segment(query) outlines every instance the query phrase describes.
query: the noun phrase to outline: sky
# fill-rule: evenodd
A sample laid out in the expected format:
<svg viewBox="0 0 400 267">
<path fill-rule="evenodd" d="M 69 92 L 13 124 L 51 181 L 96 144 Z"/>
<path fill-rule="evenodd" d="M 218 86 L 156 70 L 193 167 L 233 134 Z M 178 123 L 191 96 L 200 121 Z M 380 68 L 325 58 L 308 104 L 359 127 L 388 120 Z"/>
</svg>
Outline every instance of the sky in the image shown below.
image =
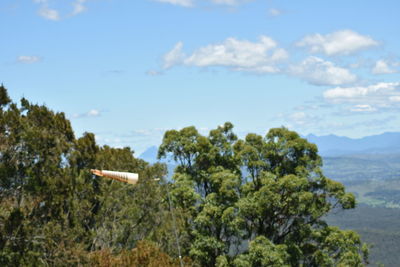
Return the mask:
<svg viewBox="0 0 400 267">
<path fill-rule="evenodd" d="M 0 0 L 0 82 L 4 84 L 15 102 L 24 96 L 34 103 L 43 104 L 56 111 L 64 112 L 71 121 L 77 137 L 86 132 L 94 132 L 99 143 L 119 147 L 130 146 L 138 155 L 151 145 L 160 145 L 164 131 L 195 125 L 203 135 L 227 121 L 235 124 L 235 132 L 242 137 L 251 131 L 263 135 L 271 128 L 284 126 L 303 135 L 311 134 L 322 135 L 333 134 L 355 138 L 386 132 L 400 131 L 400 2 L 396 0 L 337 0 L 333 1 L 255 0 Z"/>
</svg>

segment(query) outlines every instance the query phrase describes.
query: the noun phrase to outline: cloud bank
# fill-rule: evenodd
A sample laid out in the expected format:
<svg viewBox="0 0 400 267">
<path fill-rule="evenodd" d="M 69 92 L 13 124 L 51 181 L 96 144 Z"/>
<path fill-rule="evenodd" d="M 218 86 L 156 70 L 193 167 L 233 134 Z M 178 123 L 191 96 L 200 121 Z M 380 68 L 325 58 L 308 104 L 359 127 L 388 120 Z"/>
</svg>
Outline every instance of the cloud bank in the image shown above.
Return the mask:
<svg viewBox="0 0 400 267">
<path fill-rule="evenodd" d="M 323 35 L 319 34 L 307 35 L 303 39 L 296 43 L 296 46 L 301 47 L 307 48 L 311 53 L 322 53 L 329 56 L 340 55 L 348 55 L 359 51 L 365 49 L 378 46 L 379 44 L 377 41 L 368 36 L 362 35 L 358 33 L 351 30 L 341 30 L 329 34 Z"/>
<path fill-rule="evenodd" d="M 396 73 L 399 71 L 395 68 L 399 66 L 399 63 L 395 63 L 384 60 L 378 60 L 375 64 L 372 70 L 372 73 L 375 74 L 391 74 Z"/>
<path fill-rule="evenodd" d="M 337 104 L 350 105 L 349 110 L 353 112 L 376 112 L 385 110 L 392 111 L 400 109 L 400 82 L 382 82 L 366 86 L 342 87 L 338 87 L 325 91 L 323 94 L 324 99 L 330 103 Z"/>
<path fill-rule="evenodd" d="M 301 78 L 307 81 L 311 84 L 316 85 L 338 85 L 349 84 L 354 83 L 357 79 L 356 75 L 353 74 L 347 69 L 335 66 L 335 64 L 329 61 L 325 61 L 320 58 L 311 56 L 307 58 L 299 64 L 291 66 L 289 72 L 293 75 Z"/>
<path fill-rule="evenodd" d="M 220 43 L 208 45 L 197 49 L 187 56 L 183 51 L 183 42 L 178 42 L 172 50 L 165 54 L 163 68 L 170 68 L 176 65 L 181 65 L 201 67 L 226 67 L 238 71 L 245 71 L 265 73 L 275 73 L 279 71 L 278 64 L 289 57 L 288 53 L 284 48 L 279 48 L 277 42 L 267 36 L 260 36 L 258 42 L 253 42 L 245 40 L 239 40 L 235 38 L 228 38 Z"/>
</svg>

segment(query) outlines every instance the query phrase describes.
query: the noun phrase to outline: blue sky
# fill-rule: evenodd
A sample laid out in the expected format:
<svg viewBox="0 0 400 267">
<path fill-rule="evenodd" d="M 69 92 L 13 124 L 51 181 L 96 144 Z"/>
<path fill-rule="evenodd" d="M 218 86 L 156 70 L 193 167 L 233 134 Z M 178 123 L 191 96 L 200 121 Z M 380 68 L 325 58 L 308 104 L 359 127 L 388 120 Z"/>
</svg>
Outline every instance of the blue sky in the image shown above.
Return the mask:
<svg viewBox="0 0 400 267">
<path fill-rule="evenodd" d="M 32 101 L 66 113 L 72 124 L 78 137 L 85 131 L 94 132 L 99 143 L 115 146 L 130 146 L 139 154 L 151 145 L 158 145 L 165 130 L 194 125 L 204 134 L 226 121 L 232 121 L 240 136 L 252 131 L 263 135 L 270 127 L 286 126 L 303 134 L 313 133 L 318 135 L 333 134 L 358 137 L 390 131 L 400 131 L 400 42 L 400 2 L 385 0 L 320 1 L 213 0 L 2 0 L 0 4 L 0 79 L 15 101 L 24 96 Z"/>
</svg>

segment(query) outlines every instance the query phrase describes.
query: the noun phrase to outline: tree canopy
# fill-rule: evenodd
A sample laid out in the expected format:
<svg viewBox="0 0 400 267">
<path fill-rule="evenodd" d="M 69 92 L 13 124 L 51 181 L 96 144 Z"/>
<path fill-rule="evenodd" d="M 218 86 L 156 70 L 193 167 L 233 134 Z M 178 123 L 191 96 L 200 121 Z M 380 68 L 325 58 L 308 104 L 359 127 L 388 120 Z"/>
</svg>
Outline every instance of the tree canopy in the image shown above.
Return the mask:
<svg viewBox="0 0 400 267">
<path fill-rule="evenodd" d="M 348 209 L 356 207 L 354 194 L 346 193 L 343 185 L 324 176 L 321 170 L 322 162 L 315 145 L 302 138 L 296 133 L 285 128 L 271 129 L 264 137 L 256 134 L 248 134 L 244 140 L 240 140 L 233 132 L 233 124 L 226 123 L 204 136 L 200 135 L 194 126 L 166 132 L 159 152 L 159 157 L 171 157 L 179 163 L 173 177 L 172 194 L 182 219 L 182 227 L 181 238 L 188 255 L 202 266 L 359 266 L 366 262 L 367 249 L 356 233 L 328 226 L 324 220 L 324 216 L 333 209 Z"/>
<path fill-rule="evenodd" d="M 0 266 L 179 266 L 177 240 L 181 246 L 184 266 L 361 266 L 366 263 L 368 250 L 355 232 L 342 230 L 325 224 L 324 217 L 332 209 L 349 209 L 355 206 L 355 196 L 346 192 L 343 185 L 324 176 L 321 170 L 322 161 L 318 154 L 317 147 L 286 128 L 272 129 L 264 136 L 249 133 L 243 141 L 234 134 L 232 124 L 228 122 L 204 136 L 193 127 L 167 131 L 159 149 L 159 157 L 171 157 L 177 164 L 171 181 L 166 180 L 167 169 L 165 164 L 150 164 L 135 157 L 132 148 L 115 148 L 98 145 L 92 132 L 76 138 L 70 122 L 62 112 L 54 112 L 45 106 L 32 103 L 23 97 L 18 105 L 11 100 L 5 87 L 0 85 Z M 92 168 L 139 172 L 139 183 L 134 186 L 93 176 L 90 172 Z M 159 183 L 153 178 L 163 178 Z"/>
<path fill-rule="evenodd" d="M 154 182 L 153 177 L 163 177 L 166 173 L 165 165 L 158 164 L 150 165 L 142 160 L 135 158 L 130 148 L 113 148 L 96 144 L 94 133 L 87 133 L 76 139 L 69 121 L 62 112 L 54 112 L 42 105 L 33 104 L 23 98 L 19 105 L 11 101 L 5 88 L 1 85 L 0 93 L 0 266 L 72 266 L 82 264 L 91 265 L 91 253 L 106 251 L 114 254 L 134 249 L 140 240 L 152 240 L 167 252 L 173 256 L 175 251 L 169 237 L 172 230 L 169 221 L 170 216 L 163 186 Z M 92 176 L 88 170 L 95 167 L 105 169 L 136 172 L 140 174 L 141 180 L 137 186 L 131 186 Z M 142 245 L 153 250 L 153 245 Z"/>
</svg>

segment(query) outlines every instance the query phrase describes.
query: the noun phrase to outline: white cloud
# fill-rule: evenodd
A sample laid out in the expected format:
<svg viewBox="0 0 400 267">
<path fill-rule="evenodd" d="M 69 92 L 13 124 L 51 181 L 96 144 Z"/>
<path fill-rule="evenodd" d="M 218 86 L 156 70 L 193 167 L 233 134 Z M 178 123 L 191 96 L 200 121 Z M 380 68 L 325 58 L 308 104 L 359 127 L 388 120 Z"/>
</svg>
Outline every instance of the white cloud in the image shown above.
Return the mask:
<svg viewBox="0 0 400 267">
<path fill-rule="evenodd" d="M 308 117 L 306 113 L 304 112 L 294 112 L 296 113 L 292 113 L 289 117 L 294 123 L 300 125 L 304 125 L 308 123 Z"/>
<path fill-rule="evenodd" d="M 268 15 L 274 17 L 282 15 L 283 12 L 281 12 L 283 11 L 278 9 L 272 8 L 271 7 L 268 11 Z"/>
<path fill-rule="evenodd" d="M 38 62 L 42 59 L 41 58 L 37 56 L 20 56 L 17 58 L 17 62 L 26 64 L 30 64 Z"/>
<path fill-rule="evenodd" d="M 383 82 L 365 87 L 360 86 L 356 87 L 339 87 L 325 91 L 324 93 L 324 97 L 331 100 L 338 101 L 342 101 L 355 100 L 364 97 L 375 95 L 379 95 L 379 96 L 392 94 L 396 92 L 400 94 L 400 82 Z"/>
<path fill-rule="evenodd" d="M 351 111 L 369 111 L 369 112 L 382 110 L 391 110 L 400 108 L 400 82 L 383 82 L 367 86 L 339 87 L 325 91 L 323 95 L 326 100 L 331 103 L 348 105 L 351 104 L 355 105 L 350 108 Z"/>
<path fill-rule="evenodd" d="M 86 4 L 88 0 L 69 0 L 72 5 L 72 10 L 68 15 L 68 11 L 62 12 L 59 10 L 62 8 L 54 8 L 53 6 L 55 2 L 51 2 L 52 1 L 46 0 L 34 0 L 32 1 L 40 6 L 38 12 L 39 16 L 49 20 L 58 21 L 62 19 L 63 18 L 75 16 L 82 13 L 87 9 L 85 5 Z M 67 15 L 61 17 L 61 13 L 67 13 Z M 53 7 L 50 7 L 50 1 L 52 5 L 51 6 Z"/>
<path fill-rule="evenodd" d="M 76 1 L 72 3 L 73 7 L 73 10 L 71 14 L 73 16 L 77 15 L 85 11 L 86 9 L 87 8 L 83 5 L 88 1 L 86 0 L 76 0 Z"/>
<path fill-rule="evenodd" d="M 146 75 L 153 76 L 158 76 L 163 75 L 163 72 L 155 70 L 148 70 L 146 73 Z"/>
<path fill-rule="evenodd" d="M 90 117 L 96 117 L 100 115 L 100 111 L 93 109 L 91 110 L 86 114 Z"/>
<path fill-rule="evenodd" d="M 44 4 L 48 2 L 48 0 L 33 0 L 34 3 L 40 4 Z"/>
<path fill-rule="evenodd" d="M 228 5 L 238 5 L 246 2 L 250 2 L 253 0 L 211 0 L 211 2 L 215 4 Z"/>
<path fill-rule="evenodd" d="M 392 102 L 400 102 L 400 95 L 396 95 L 398 96 L 393 96 L 389 97 L 389 100 Z"/>
<path fill-rule="evenodd" d="M 299 130 L 307 128 L 316 126 L 321 120 L 321 118 L 315 115 L 310 114 L 303 111 L 292 112 L 294 113 L 285 114 L 281 114 L 277 116 L 281 119 L 283 119 L 284 125 L 291 129 Z"/>
<path fill-rule="evenodd" d="M 85 113 L 75 114 L 72 115 L 73 118 L 83 118 L 94 117 L 98 117 L 102 114 L 101 113 L 100 111 L 96 109 L 93 109 Z"/>
<path fill-rule="evenodd" d="M 301 78 L 307 81 L 311 84 L 318 85 L 339 85 L 354 83 L 357 79 L 356 75 L 353 74 L 347 69 L 335 66 L 332 62 L 326 61 L 320 58 L 311 56 L 305 59 L 304 61 L 297 65 L 290 66 L 289 73 L 293 75 Z"/>
<path fill-rule="evenodd" d="M 208 45 L 197 49 L 189 56 L 185 56 L 182 50 L 183 44 L 179 43 L 169 52 L 164 57 L 164 68 L 168 68 L 174 65 L 182 64 L 190 66 L 205 67 L 221 66 L 231 68 L 235 70 L 268 73 L 275 73 L 279 71 L 277 64 L 288 58 L 288 54 L 286 50 L 277 47 L 277 43 L 269 37 L 265 36 L 261 36 L 258 42 L 252 42 L 244 40 L 240 40 L 233 38 L 228 38 L 221 43 Z"/>
<path fill-rule="evenodd" d="M 370 105 L 366 104 L 358 104 L 360 105 L 356 105 L 351 108 L 350 111 L 355 112 L 372 112 L 378 110 Z"/>
<path fill-rule="evenodd" d="M 372 69 L 372 73 L 375 74 L 389 74 L 399 72 L 395 69 L 391 67 L 394 67 L 395 65 L 395 64 L 387 62 L 388 61 L 382 60 L 378 60 L 375 64 L 374 68 Z"/>
<path fill-rule="evenodd" d="M 185 7 L 192 7 L 194 4 L 193 0 L 155 0 L 155 1 L 163 3 L 174 4 L 172 5 L 177 5 Z"/>
<path fill-rule="evenodd" d="M 370 48 L 379 45 L 379 43 L 370 37 L 362 35 L 356 32 L 349 30 L 341 30 L 326 35 L 316 34 L 306 36 L 300 41 L 296 45 L 300 47 L 306 47 L 313 53 L 323 53 L 330 56 L 335 55 L 347 55 L 358 51 L 364 49 Z"/>
<path fill-rule="evenodd" d="M 182 63 L 184 59 L 185 56 L 183 52 L 182 53 L 183 44 L 182 42 L 178 42 L 171 51 L 164 55 L 163 60 L 164 61 L 163 68 L 167 69 L 175 65 L 178 65 Z"/>
<path fill-rule="evenodd" d="M 208 1 L 202 0 L 151 0 L 153 1 L 170 4 L 185 7 L 193 7 L 198 3 L 205 3 L 209 2 L 209 3 L 217 5 L 234 6 L 242 4 L 247 2 L 251 2 L 255 0 L 206 0 Z"/>
<path fill-rule="evenodd" d="M 49 8 L 47 5 L 43 5 L 39 10 L 38 12 L 39 16 L 40 16 L 46 19 L 56 21 L 60 20 L 60 15 L 58 11 L 54 9 Z"/>
<path fill-rule="evenodd" d="M 211 0 L 213 3 L 218 4 L 232 5 L 236 5 L 237 3 L 237 1 L 233 0 Z"/>
</svg>

